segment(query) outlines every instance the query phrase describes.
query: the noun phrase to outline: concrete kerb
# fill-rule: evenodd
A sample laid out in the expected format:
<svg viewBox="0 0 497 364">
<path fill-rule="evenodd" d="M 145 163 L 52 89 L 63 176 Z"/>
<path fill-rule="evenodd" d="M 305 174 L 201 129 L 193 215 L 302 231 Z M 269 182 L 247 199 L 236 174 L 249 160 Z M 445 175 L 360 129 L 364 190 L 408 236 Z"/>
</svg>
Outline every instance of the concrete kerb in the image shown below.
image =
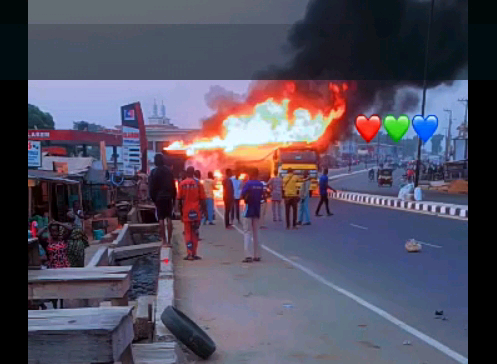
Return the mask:
<svg viewBox="0 0 497 364">
<path fill-rule="evenodd" d="M 175 305 L 175 284 L 174 273 L 173 250 L 177 246 L 183 242 L 182 228 L 181 224 L 174 222 L 174 229 L 173 242 L 172 240 L 173 249 L 168 248 L 162 248 L 161 253 L 161 262 L 159 276 L 158 291 L 156 309 L 156 317 L 155 340 L 157 342 L 176 342 L 176 338 L 169 331 L 162 322 L 162 315 L 167 307 Z"/>
<path fill-rule="evenodd" d="M 338 191 L 337 193 L 329 193 L 329 197 L 341 201 L 387 208 L 395 209 L 412 212 L 430 214 L 436 216 L 462 219 L 464 220 L 468 220 L 469 214 L 469 207 L 466 205 L 457 205 L 426 201 L 406 201 L 393 197 L 364 194 L 359 193 Z"/>
</svg>

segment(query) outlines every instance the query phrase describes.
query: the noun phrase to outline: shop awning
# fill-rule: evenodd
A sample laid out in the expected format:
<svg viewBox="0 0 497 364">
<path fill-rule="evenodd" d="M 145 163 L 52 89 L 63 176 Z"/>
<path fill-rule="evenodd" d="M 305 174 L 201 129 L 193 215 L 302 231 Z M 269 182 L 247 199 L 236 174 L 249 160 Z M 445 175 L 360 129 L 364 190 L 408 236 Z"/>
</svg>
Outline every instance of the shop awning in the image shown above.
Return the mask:
<svg viewBox="0 0 497 364">
<path fill-rule="evenodd" d="M 52 182 L 57 182 L 63 184 L 77 185 L 81 183 L 80 182 L 65 178 L 57 173 L 48 171 L 32 170 L 28 170 L 28 187 L 32 187 L 33 182 L 43 181 Z"/>
</svg>

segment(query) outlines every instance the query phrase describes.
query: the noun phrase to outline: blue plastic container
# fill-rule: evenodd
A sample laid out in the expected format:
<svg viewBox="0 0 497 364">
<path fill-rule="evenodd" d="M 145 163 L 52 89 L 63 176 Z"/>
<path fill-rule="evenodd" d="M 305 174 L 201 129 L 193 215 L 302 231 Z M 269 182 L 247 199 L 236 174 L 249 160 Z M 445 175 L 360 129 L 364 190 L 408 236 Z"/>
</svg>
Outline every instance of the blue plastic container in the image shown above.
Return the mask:
<svg viewBox="0 0 497 364">
<path fill-rule="evenodd" d="M 105 236 L 105 231 L 103 230 L 95 230 L 94 233 L 94 240 L 98 241 L 102 240 Z"/>
</svg>

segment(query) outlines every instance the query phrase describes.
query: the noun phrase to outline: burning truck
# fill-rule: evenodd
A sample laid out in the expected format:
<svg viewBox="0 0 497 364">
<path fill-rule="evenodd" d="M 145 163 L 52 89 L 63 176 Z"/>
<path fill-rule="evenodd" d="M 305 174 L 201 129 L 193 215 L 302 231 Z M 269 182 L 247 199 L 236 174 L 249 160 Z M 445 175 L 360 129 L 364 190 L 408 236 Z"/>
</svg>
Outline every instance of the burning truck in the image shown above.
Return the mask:
<svg viewBox="0 0 497 364">
<path fill-rule="evenodd" d="M 273 82 L 253 89 L 245 101 L 223 106 L 215 116 L 208 120 L 206 135 L 189 144 L 179 141 L 173 143 L 163 151 L 177 161 L 176 173 L 191 165 L 205 174 L 210 171 L 216 171 L 218 175 L 229 168 L 238 174 L 248 174 L 252 168 L 259 168 L 261 179 L 266 180 L 277 174 L 284 177 L 292 168 L 298 176 L 302 177 L 305 171 L 309 171 L 312 179 L 312 190 L 318 190 L 318 174 L 320 166 L 320 155 L 326 151 L 332 140 L 339 138 L 337 130 L 341 129 L 347 106 L 344 94 L 348 89 L 348 84 L 323 83 L 319 86 L 325 88 L 324 92 L 317 89 L 308 90 L 296 82 Z"/>
<path fill-rule="evenodd" d="M 319 150 L 311 145 L 304 143 L 296 143 L 285 147 L 275 146 L 266 146 L 259 148 L 241 148 L 235 156 L 231 155 L 225 155 L 222 150 L 200 152 L 194 156 L 189 157 L 186 152 L 170 151 L 164 152 L 174 164 L 174 174 L 177 179 L 179 176 L 179 172 L 184 170 L 188 166 L 193 166 L 197 169 L 202 171 L 205 176 L 208 171 L 215 171 L 215 177 L 219 183 L 223 176 L 223 172 L 229 168 L 237 175 L 243 177 L 249 175 L 251 170 L 255 168 L 259 169 L 259 175 L 261 180 L 268 181 L 272 176 L 277 175 L 283 178 L 287 175 L 289 170 L 292 169 L 297 177 L 302 180 L 297 183 L 300 188 L 305 171 L 309 172 L 310 177 L 312 182 L 311 187 L 311 192 L 317 191 L 319 187 L 318 182 L 318 178 L 320 167 L 320 157 Z M 215 160 L 215 163 L 209 163 L 208 160 Z"/>
</svg>

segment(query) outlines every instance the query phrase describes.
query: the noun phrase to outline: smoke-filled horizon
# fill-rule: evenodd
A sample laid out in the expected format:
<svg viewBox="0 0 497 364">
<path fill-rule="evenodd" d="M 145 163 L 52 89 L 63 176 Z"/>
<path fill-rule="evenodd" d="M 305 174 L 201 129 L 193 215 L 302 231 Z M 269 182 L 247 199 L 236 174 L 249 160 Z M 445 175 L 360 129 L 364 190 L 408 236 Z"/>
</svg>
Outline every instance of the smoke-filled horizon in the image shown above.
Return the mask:
<svg viewBox="0 0 497 364">
<path fill-rule="evenodd" d="M 333 124 L 326 136 L 330 142 L 343 139 L 350 135 L 356 115 L 368 112 L 380 114 L 413 112 L 420 104 L 421 98 L 416 89 L 423 88 L 426 49 L 431 2 L 415 0 L 390 0 L 380 1 L 350 0 L 344 1 L 314 0 L 308 6 L 305 18 L 294 26 L 289 35 L 289 49 L 293 54 L 293 60 L 285 67 L 274 67 L 261 71 L 257 78 L 273 81 L 254 81 L 246 95 L 239 95 L 214 86 L 206 96 L 206 103 L 217 113 L 204 121 L 204 130 L 208 137 L 220 132 L 226 117 L 259 99 L 261 89 L 270 90 L 281 88 L 284 80 L 317 80 L 310 82 L 297 82 L 298 92 L 311 98 L 318 97 L 313 90 L 320 89 L 323 80 L 346 80 L 351 87 L 347 95 L 347 112 L 343 119 Z M 462 74 L 467 73 L 468 57 L 468 0 L 436 0 L 432 31 L 430 36 L 429 63 L 427 83 L 429 89 L 445 84 L 450 85 Z M 313 82 L 318 87 L 307 87 Z"/>
</svg>

